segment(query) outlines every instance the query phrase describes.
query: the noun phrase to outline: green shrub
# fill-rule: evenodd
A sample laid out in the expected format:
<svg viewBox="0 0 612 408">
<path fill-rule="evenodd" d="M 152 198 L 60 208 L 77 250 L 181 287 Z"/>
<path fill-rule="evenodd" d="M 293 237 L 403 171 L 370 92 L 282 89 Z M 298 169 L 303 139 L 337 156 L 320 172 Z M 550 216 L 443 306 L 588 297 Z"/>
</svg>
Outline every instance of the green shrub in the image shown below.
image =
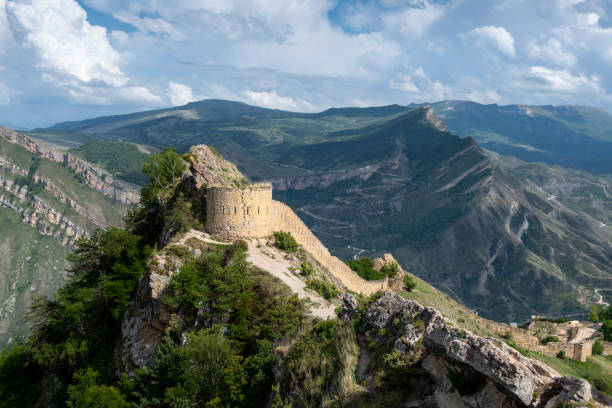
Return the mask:
<svg viewBox="0 0 612 408">
<path fill-rule="evenodd" d="M 595 322 L 599 321 L 599 313 L 603 307 L 604 306 L 597 304 L 593 304 L 595 305 L 592 305 L 589 311 L 588 320 Z"/>
<path fill-rule="evenodd" d="M 279 232 L 274 232 L 275 244 L 277 248 L 286 252 L 292 253 L 297 251 L 298 245 L 296 241 L 290 232 L 278 231 Z"/>
<path fill-rule="evenodd" d="M 184 245 L 174 245 L 167 247 L 166 252 L 180 259 L 184 260 L 190 257 L 192 253 L 189 247 L 188 247 Z"/>
<path fill-rule="evenodd" d="M 557 353 L 557 358 L 562 359 L 562 360 L 566 359 L 566 354 L 564 350 L 562 350 Z"/>
<path fill-rule="evenodd" d="M 558 342 L 561 340 L 556 336 L 552 335 L 548 335 L 546 336 L 539 341 L 544 345 L 550 342 Z"/>
<path fill-rule="evenodd" d="M 569 321 L 569 319 L 561 317 L 562 318 L 557 318 L 553 319 L 553 318 L 542 317 L 538 317 L 533 320 L 537 321 L 541 321 L 550 322 L 558 324 L 565 323 Z"/>
<path fill-rule="evenodd" d="M 373 267 L 373 260 L 367 257 L 364 257 L 357 260 L 350 260 L 346 262 L 349 267 L 365 280 L 379 280 L 384 279 L 386 275 L 381 271 L 376 271 Z"/>
<path fill-rule="evenodd" d="M 403 279 L 403 283 L 404 289 L 408 291 L 412 291 L 416 286 L 416 282 L 414 278 L 411 276 L 407 274 L 406 274 Z"/>
<path fill-rule="evenodd" d="M 343 378 L 343 371 L 347 369 L 347 364 L 357 353 L 356 347 L 355 334 L 351 325 L 346 325 L 336 319 L 319 322 L 311 329 L 300 336 L 292 345 L 285 359 L 279 376 L 280 382 L 280 394 L 277 399 L 290 398 L 288 406 L 301 407 L 317 407 L 326 406 L 330 407 L 345 406 L 339 402 Z M 336 402 L 331 405 L 330 400 Z"/>
<path fill-rule="evenodd" d="M 69 386 L 67 390 L 68 400 L 66 403 L 69 408 L 129 408 L 130 406 L 126 401 L 119 389 L 113 386 L 102 385 L 98 385 L 100 374 L 96 371 L 88 367 L 88 369 L 80 371 L 74 374 L 74 378 L 75 384 Z"/>
<path fill-rule="evenodd" d="M 306 261 L 305 261 L 301 263 L 300 268 L 300 272 L 302 276 L 307 277 L 313 274 L 314 273 L 314 269 L 311 263 Z"/>
<path fill-rule="evenodd" d="M 596 355 L 602 355 L 604 350 L 604 347 L 601 341 L 598 340 L 593 344 L 592 349 L 592 353 Z"/>
<path fill-rule="evenodd" d="M 399 265 L 395 262 L 384 264 L 380 271 L 374 270 L 374 263 L 372 259 L 367 257 L 364 257 L 357 260 L 352 260 L 346 261 L 346 264 L 361 277 L 366 280 L 381 280 L 388 276 L 391 277 L 396 277 L 399 272 Z"/>
<path fill-rule="evenodd" d="M 337 297 L 340 293 L 337 287 L 331 283 L 327 282 L 317 279 L 310 279 L 307 283 L 307 287 L 316 291 L 320 295 L 324 298 L 328 300 Z"/>
<path fill-rule="evenodd" d="M 392 277 L 390 278 L 395 278 L 399 272 L 399 266 L 397 262 L 392 262 L 387 264 L 386 264 L 382 267 L 380 272 L 387 276 Z"/>
</svg>

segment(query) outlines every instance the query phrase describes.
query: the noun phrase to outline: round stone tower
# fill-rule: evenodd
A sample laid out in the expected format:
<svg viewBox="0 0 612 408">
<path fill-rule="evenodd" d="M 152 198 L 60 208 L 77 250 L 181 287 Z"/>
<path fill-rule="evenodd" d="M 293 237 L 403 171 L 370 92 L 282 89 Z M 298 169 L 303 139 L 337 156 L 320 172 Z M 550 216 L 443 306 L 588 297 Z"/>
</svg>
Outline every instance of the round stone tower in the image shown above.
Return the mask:
<svg viewBox="0 0 612 408">
<path fill-rule="evenodd" d="M 272 235 L 273 231 L 272 212 L 272 185 L 262 184 L 239 189 L 231 187 L 208 187 L 206 191 L 206 230 L 214 237 L 221 240 L 234 240 L 244 238 L 258 238 Z"/>
</svg>

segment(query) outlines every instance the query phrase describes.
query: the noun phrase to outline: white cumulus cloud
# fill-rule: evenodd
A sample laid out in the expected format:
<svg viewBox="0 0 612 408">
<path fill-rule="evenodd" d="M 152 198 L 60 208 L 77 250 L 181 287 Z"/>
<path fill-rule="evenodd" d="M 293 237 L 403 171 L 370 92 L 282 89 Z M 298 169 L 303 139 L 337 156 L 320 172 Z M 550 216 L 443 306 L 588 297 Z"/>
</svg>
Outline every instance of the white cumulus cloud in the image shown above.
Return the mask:
<svg viewBox="0 0 612 408">
<path fill-rule="evenodd" d="M 104 27 L 92 25 L 87 21 L 86 13 L 80 5 L 72 0 L 22 0 L 6 2 L 6 12 L 23 38 L 23 46 L 34 50 L 40 58 L 38 66 L 41 70 L 74 77 L 84 82 L 100 81 L 112 86 L 123 86 L 129 81 L 120 68 L 121 57 L 110 45 Z"/>
<path fill-rule="evenodd" d="M 545 84 L 545 85 L 549 90 L 572 93 L 575 92 L 583 92 L 589 90 L 595 92 L 600 92 L 599 79 L 597 76 L 593 75 L 589 77 L 583 74 L 580 74 L 576 76 L 572 75 L 568 70 L 555 70 L 540 66 L 531 66 L 530 71 L 531 75 Z"/>
<path fill-rule="evenodd" d="M 504 27 L 488 25 L 476 28 L 468 32 L 465 37 L 479 47 L 483 48 L 490 47 L 494 47 L 503 54 L 509 57 L 515 57 L 516 53 L 514 45 L 514 38 Z"/>
<path fill-rule="evenodd" d="M 169 84 L 168 89 L 167 95 L 170 101 L 173 106 L 179 106 L 184 105 L 197 99 L 193 94 L 192 90 L 189 86 L 179 83 L 171 81 Z"/>
<path fill-rule="evenodd" d="M 315 110 L 312 104 L 300 98 L 296 98 L 278 95 L 275 91 L 260 91 L 246 90 L 241 93 L 246 103 L 273 109 L 278 109 L 292 111 L 310 112 Z"/>
<path fill-rule="evenodd" d="M 405 72 L 400 73 L 396 77 L 389 80 L 389 88 L 406 92 L 419 101 L 431 101 L 444 99 L 449 97 L 453 94 L 449 88 L 437 80 L 432 80 L 422 67 L 405 66 Z"/>
<path fill-rule="evenodd" d="M 555 38 L 551 38 L 545 43 L 540 45 L 533 43 L 529 43 L 529 56 L 532 58 L 542 59 L 553 62 L 559 65 L 570 67 L 576 65 L 576 57 L 571 53 L 564 50 L 560 41 Z"/>
</svg>

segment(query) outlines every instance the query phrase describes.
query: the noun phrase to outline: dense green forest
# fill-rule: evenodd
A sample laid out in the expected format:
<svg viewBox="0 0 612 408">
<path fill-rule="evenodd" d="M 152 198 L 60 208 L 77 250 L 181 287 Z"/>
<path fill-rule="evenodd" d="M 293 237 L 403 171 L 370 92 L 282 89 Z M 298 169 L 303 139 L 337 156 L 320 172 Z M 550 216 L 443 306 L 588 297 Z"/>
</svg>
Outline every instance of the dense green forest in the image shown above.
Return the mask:
<svg viewBox="0 0 612 408">
<path fill-rule="evenodd" d="M 98 165 L 106 169 L 114 176 L 129 182 L 141 185 L 145 184 L 147 181 L 146 175 L 142 173 L 141 168 L 146 159 L 147 155 L 139 150 L 135 144 L 126 142 L 113 142 L 95 139 L 90 139 L 79 146 L 70 150 L 70 152 L 87 161 Z"/>
</svg>

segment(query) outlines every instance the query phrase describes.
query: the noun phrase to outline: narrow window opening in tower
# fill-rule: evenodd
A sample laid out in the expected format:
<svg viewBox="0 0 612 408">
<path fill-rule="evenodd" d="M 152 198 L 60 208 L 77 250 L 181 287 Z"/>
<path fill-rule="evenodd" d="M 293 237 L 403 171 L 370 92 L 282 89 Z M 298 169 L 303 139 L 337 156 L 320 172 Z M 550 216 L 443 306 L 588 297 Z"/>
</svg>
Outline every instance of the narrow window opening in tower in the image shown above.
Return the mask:
<svg viewBox="0 0 612 408">
<path fill-rule="evenodd" d="M 238 208 L 234 207 L 234 214 L 237 214 L 237 209 Z"/>
</svg>

